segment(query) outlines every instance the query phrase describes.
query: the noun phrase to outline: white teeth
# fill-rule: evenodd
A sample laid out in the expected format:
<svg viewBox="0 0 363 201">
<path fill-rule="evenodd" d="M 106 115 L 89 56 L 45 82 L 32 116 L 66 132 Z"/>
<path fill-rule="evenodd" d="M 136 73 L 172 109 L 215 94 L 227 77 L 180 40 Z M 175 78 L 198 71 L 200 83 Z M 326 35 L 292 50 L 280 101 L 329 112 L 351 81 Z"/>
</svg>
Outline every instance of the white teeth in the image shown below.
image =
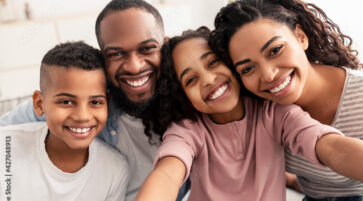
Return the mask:
<svg viewBox="0 0 363 201">
<path fill-rule="evenodd" d="M 90 128 L 68 128 L 73 132 L 80 133 L 84 133 L 89 131 L 92 129 Z"/>
<path fill-rule="evenodd" d="M 291 76 L 288 76 L 284 82 L 277 87 L 273 88 L 275 89 L 269 90 L 271 93 L 276 93 L 282 90 L 289 84 L 291 80 Z"/>
<path fill-rule="evenodd" d="M 214 100 L 220 97 L 226 90 L 228 86 L 229 85 L 225 84 L 224 85 L 220 87 L 220 88 L 216 90 L 210 99 L 213 100 Z"/>
<path fill-rule="evenodd" d="M 143 85 L 149 80 L 150 76 L 147 76 L 137 81 L 131 81 L 125 80 L 128 85 L 129 83 L 129 85 L 134 87 L 138 87 Z"/>
</svg>

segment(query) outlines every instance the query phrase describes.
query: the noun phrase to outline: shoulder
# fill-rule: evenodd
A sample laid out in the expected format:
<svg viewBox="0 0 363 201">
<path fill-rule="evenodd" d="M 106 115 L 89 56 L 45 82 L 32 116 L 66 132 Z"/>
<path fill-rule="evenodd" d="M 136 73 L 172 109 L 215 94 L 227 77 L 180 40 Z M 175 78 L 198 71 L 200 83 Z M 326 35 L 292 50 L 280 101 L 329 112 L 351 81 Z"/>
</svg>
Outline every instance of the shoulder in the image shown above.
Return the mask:
<svg viewBox="0 0 363 201">
<path fill-rule="evenodd" d="M 268 100 L 264 100 L 260 105 L 258 108 L 259 112 L 260 113 L 262 118 L 269 119 L 283 118 L 289 115 L 295 114 L 296 115 L 304 114 L 305 112 L 298 106 L 294 104 L 285 105 L 279 104 L 275 102 Z"/>
<path fill-rule="evenodd" d="M 39 132 L 43 130 L 47 130 L 48 128 L 46 122 L 32 122 L 30 123 L 19 124 L 15 125 L 1 126 L 0 127 L 1 134 L 8 133 L 20 133 Z"/>
<path fill-rule="evenodd" d="M 189 119 L 185 119 L 178 122 L 174 122 L 169 126 L 165 132 L 165 134 L 174 133 L 174 134 L 188 132 L 199 132 L 203 130 L 204 130 L 203 121 L 203 119 L 198 117 L 197 120 L 198 121 L 194 121 Z"/>
<path fill-rule="evenodd" d="M 359 77 L 363 78 L 363 70 L 356 70 L 348 68 L 344 68 L 346 67 L 342 68 L 346 71 L 347 76 Z"/>
</svg>

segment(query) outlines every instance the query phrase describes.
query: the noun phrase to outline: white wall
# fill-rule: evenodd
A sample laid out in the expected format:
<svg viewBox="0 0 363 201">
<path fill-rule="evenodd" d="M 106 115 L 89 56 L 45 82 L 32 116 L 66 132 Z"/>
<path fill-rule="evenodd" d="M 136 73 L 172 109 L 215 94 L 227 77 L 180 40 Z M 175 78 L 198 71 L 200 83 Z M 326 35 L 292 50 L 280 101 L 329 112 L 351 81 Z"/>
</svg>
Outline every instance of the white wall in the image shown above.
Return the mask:
<svg viewBox="0 0 363 201">
<path fill-rule="evenodd" d="M 97 15 L 109 0 L 22 0 L 6 0 L 11 8 L 12 13 L 15 18 L 23 20 L 5 23 L 0 23 L 0 101 L 6 99 L 20 97 L 29 94 L 38 87 L 38 72 L 40 61 L 45 52 L 56 44 L 60 42 L 71 40 L 83 40 L 97 48 L 96 38 L 94 32 L 94 25 Z M 212 29 L 214 18 L 216 14 L 222 6 L 226 4 L 227 0 L 148 0 L 152 3 L 159 9 L 164 19 L 166 30 L 166 34 L 169 36 L 180 34 L 182 30 L 200 27 L 198 26 L 205 25 Z M 326 11 L 327 15 L 341 27 L 342 31 L 353 38 L 353 47 L 362 52 L 359 56 L 363 62 L 363 29 L 361 25 L 363 14 L 360 10 L 363 6 L 363 0 L 347 0 L 343 2 L 339 0 L 306 0 L 315 3 Z M 34 20 L 28 21 L 24 20 L 23 6 L 25 1 L 29 2 L 33 15 Z"/>
<path fill-rule="evenodd" d="M 328 17 L 332 19 L 335 23 L 339 25 L 343 34 L 350 36 L 353 40 L 353 48 L 358 50 L 360 53 L 358 56 L 363 63 L 363 11 L 362 13 L 363 5 L 363 0 L 344 0 L 346 1 L 338 0 L 305 0 L 315 4 L 324 10 Z"/>
</svg>

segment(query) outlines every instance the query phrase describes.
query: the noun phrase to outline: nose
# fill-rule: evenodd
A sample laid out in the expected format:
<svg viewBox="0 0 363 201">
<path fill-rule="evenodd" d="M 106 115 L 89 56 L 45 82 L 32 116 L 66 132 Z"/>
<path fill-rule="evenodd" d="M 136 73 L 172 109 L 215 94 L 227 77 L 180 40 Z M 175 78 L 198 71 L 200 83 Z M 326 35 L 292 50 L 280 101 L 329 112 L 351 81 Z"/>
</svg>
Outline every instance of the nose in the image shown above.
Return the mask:
<svg viewBox="0 0 363 201">
<path fill-rule="evenodd" d="M 261 67 L 260 74 L 261 74 L 260 76 L 262 81 L 267 82 L 271 82 L 275 80 L 277 75 L 279 71 L 278 68 L 273 65 L 270 65 L 266 64 L 262 66 Z"/>
<path fill-rule="evenodd" d="M 129 73 L 132 74 L 139 74 L 143 67 L 145 63 L 145 60 L 141 57 L 143 56 L 136 54 L 138 53 L 131 53 L 129 56 L 129 57 L 125 63 L 124 64 L 124 70 Z"/>
<path fill-rule="evenodd" d="M 210 86 L 214 84 L 216 80 L 217 76 L 216 73 L 208 71 L 207 69 L 206 71 L 202 72 L 200 76 L 202 81 L 203 86 Z"/>
<path fill-rule="evenodd" d="M 85 103 L 84 105 L 82 104 L 83 105 L 78 105 L 72 116 L 73 120 L 79 122 L 85 122 L 89 121 L 92 117 L 92 115 L 89 107 Z"/>
</svg>

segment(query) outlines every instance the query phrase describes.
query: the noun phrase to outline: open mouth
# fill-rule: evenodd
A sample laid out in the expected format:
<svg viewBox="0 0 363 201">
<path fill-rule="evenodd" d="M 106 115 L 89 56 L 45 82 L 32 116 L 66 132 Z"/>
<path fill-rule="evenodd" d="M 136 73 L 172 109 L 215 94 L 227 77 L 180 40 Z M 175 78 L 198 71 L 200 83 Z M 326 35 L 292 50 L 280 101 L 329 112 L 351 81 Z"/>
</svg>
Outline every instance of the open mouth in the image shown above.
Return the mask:
<svg viewBox="0 0 363 201">
<path fill-rule="evenodd" d="M 148 75 L 136 80 L 131 80 L 123 79 L 125 83 L 132 87 L 140 87 L 146 84 L 149 79 L 150 79 L 151 75 L 150 73 L 149 75 Z"/>
<path fill-rule="evenodd" d="M 66 127 L 70 132 L 72 135 L 79 138 L 83 138 L 89 136 L 91 134 L 95 127 L 93 126 L 91 127 L 85 127 L 81 128 L 73 127 Z"/>
<path fill-rule="evenodd" d="M 224 83 L 220 85 L 220 86 L 207 96 L 207 100 L 211 100 L 212 101 L 217 99 L 221 97 L 223 96 L 221 95 L 224 95 L 228 88 L 229 84 L 229 82 L 224 82 Z"/>
<path fill-rule="evenodd" d="M 288 87 L 291 82 L 295 71 L 293 72 L 287 76 L 283 82 L 277 86 L 271 89 L 267 90 L 264 91 L 269 92 L 273 94 L 279 94 L 277 93 L 281 92 Z"/>
<path fill-rule="evenodd" d="M 290 83 L 291 79 L 291 75 L 289 75 L 285 80 L 285 81 L 278 86 L 268 91 L 272 92 L 270 93 L 275 93 L 279 92 L 284 89 L 285 89 L 286 86 Z"/>
</svg>

